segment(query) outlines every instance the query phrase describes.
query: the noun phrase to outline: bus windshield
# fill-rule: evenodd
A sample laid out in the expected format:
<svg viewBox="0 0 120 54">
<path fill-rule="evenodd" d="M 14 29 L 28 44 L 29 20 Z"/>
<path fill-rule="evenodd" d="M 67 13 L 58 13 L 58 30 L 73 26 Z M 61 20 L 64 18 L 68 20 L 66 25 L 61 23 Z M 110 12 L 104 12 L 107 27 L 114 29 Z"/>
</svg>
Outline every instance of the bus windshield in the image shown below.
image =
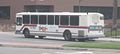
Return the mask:
<svg viewBox="0 0 120 54">
<path fill-rule="evenodd" d="M 16 24 L 18 25 L 22 25 L 22 18 L 21 17 L 17 17 Z"/>
</svg>

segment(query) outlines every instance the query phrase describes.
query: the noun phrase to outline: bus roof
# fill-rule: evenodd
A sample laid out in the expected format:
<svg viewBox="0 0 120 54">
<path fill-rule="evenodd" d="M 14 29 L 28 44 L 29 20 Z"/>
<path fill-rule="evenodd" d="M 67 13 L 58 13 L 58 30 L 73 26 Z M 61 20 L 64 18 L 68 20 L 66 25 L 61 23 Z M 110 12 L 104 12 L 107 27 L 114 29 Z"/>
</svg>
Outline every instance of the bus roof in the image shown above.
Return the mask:
<svg viewBox="0 0 120 54">
<path fill-rule="evenodd" d="M 82 12 L 81 13 L 75 12 L 19 12 L 21 13 L 17 13 L 17 15 L 84 15 L 95 14 L 99 14 L 101 13 L 92 12 L 94 13 L 90 12 L 92 13 Z"/>
</svg>

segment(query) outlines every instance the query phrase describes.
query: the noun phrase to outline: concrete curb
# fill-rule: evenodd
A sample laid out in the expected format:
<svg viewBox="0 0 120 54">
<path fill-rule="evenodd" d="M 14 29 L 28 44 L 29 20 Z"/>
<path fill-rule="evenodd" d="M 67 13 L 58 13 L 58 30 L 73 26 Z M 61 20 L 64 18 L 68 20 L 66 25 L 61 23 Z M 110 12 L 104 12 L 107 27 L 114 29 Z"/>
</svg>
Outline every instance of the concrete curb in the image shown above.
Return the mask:
<svg viewBox="0 0 120 54">
<path fill-rule="evenodd" d="M 18 44 L 12 43 L 0 43 L 0 46 L 3 47 L 12 47 L 25 48 L 34 48 L 47 49 L 53 49 L 66 50 L 74 50 L 87 51 L 89 49 L 85 48 L 77 48 L 67 47 L 59 46 L 51 45 L 47 45 L 35 44 L 24 44 L 18 43 L 20 44 L 16 43 Z"/>
<path fill-rule="evenodd" d="M 118 38 L 100 38 L 98 39 L 94 39 L 97 41 L 109 41 L 120 42 L 120 39 Z"/>
</svg>

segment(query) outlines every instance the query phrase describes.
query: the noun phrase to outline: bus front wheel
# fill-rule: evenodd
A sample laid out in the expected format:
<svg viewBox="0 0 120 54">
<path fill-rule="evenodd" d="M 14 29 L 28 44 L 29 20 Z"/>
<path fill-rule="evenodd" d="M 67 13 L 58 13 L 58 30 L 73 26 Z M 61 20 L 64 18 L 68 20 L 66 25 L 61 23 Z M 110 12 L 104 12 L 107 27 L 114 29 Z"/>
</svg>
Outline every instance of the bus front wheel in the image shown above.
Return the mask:
<svg viewBox="0 0 120 54">
<path fill-rule="evenodd" d="M 29 34 L 31 33 L 30 32 L 27 28 L 26 30 L 25 28 L 24 33 L 25 38 L 34 38 L 34 36 Z"/>
<path fill-rule="evenodd" d="M 46 36 L 39 36 L 39 39 L 42 39 Z"/>
<path fill-rule="evenodd" d="M 70 41 L 71 39 L 71 35 L 70 31 L 65 31 L 63 34 L 63 36 L 66 41 Z"/>
</svg>

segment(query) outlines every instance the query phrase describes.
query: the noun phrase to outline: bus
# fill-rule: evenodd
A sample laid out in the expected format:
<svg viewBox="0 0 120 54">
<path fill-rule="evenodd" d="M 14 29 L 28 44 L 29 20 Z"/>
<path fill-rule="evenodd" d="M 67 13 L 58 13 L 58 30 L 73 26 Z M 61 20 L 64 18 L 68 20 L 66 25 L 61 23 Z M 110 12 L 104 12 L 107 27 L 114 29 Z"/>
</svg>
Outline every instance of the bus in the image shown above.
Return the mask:
<svg viewBox="0 0 120 54">
<path fill-rule="evenodd" d="M 16 16 L 16 32 L 14 33 L 19 34 L 24 34 L 24 37 L 27 38 L 35 38 L 33 37 L 37 36 L 42 39 L 47 36 L 62 37 L 65 39 L 63 40 L 71 41 L 69 40 L 76 39 L 92 39 L 106 36 L 104 34 L 104 15 L 100 13 L 93 13 L 95 12 L 91 13 L 93 12 L 88 13 L 84 13 L 70 12 L 19 12 L 21 13 L 17 13 Z"/>
</svg>

